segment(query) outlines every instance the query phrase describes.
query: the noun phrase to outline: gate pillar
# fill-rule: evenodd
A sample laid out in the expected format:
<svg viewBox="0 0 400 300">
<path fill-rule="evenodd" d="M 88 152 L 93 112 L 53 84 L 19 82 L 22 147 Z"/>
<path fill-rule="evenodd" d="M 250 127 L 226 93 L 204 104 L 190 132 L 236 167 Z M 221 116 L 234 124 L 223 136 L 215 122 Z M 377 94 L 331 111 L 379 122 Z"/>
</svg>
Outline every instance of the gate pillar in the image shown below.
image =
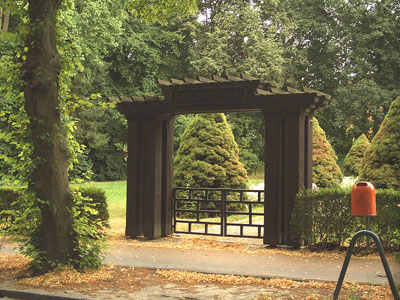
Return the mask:
<svg viewBox="0 0 400 300">
<path fill-rule="evenodd" d="M 172 225 L 173 207 L 172 203 L 173 179 L 173 166 L 172 162 L 174 122 L 173 118 L 166 119 L 164 118 L 149 117 L 147 118 L 128 118 L 128 140 L 127 197 L 126 228 L 126 236 L 134 237 L 143 235 L 150 238 L 155 238 L 172 233 Z"/>
<path fill-rule="evenodd" d="M 289 236 L 289 225 L 296 195 L 302 187 L 311 188 L 312 182 L 312 118 L 301 111 L 274 111 L 264 111 L 265 123 L 265 150 L 264 154 L 265 166 L 265 193 L 264 216 L 264 244 L 277 245 L 281 244 L 298 245 L 298 240 Z"/>
</svg>

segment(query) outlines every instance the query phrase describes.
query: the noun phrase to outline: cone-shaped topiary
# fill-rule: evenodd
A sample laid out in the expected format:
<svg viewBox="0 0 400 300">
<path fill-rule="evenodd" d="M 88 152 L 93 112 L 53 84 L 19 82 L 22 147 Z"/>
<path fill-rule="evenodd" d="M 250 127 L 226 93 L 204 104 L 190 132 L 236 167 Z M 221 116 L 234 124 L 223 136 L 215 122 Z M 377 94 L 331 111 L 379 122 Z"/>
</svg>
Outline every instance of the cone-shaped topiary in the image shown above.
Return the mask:
<svg viewBox="0 0 400 300">
<path fill-rule="evenodd" d="M 313 118 L 313 182 L 319 187 L 332 187 L 336 186 L 340 184 L 343 178 L 343 176 L 339 167 L 337 164 L 337 157 L 332 147 L 326 137 L 324 130 L 320 127 L 318 122 L 316 118 Z"/>
<path fill-rule="evenodd" d="M 374 138 L 372 139 L 371 144 L 365 153 L 360 173 L 360 180 L 370 182 L 377 188 L 391 188 L 400 189 L 400 96 L 397 99 L 393 101 L 386 116 Z"/>
<path fill-rule="evenodd" d="M 345 158 L 343 164 L 344 169 L 344 173 L 347 175 L 358 176 L 360 171 L 362 161 L 364 157 L 365 152 L 371 143 L 369 141 L 365 134 L 363 134 L 358 138 L 356 139 L 348 153 Z"/>
<path fill-rule="evenodd" d="M 230 125 L 227 122 L 225 115 L 220 112 L 215 114 L 201 114 L 197 115 L 184 131 L 180 141 L 180 145 L 174 160 L 175 168 L 175 186 L 180 187 L 234 188 L 246 189 L 248 186 L 248 180 L 247 173 L 243 165 L 239 160 L 239 150 L 234 138 Z"/>
</svg>

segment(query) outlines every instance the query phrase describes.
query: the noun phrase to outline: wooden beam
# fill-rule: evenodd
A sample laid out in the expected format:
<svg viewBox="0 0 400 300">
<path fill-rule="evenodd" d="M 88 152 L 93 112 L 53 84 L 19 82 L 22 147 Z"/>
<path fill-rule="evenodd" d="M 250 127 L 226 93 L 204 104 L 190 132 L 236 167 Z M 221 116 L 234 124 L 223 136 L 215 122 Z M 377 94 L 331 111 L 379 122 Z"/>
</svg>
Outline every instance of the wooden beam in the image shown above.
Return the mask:
<svg viewBox="0 0 400 300">
<path fill-rule="evenodd" d="M 261 95 L 272 95 L 274 94 L 270 92 L 265 90 L 260 89 L 256 89 L 256 92 Z"/>
<path fill-rule="evenodd" d="M 233 81 L 244 81 L 244 79 L 231 75 L 228 74 L 227 77 L 228 80 Z"/>
<path fill-rule="evenodd" d="M 171 82 L 163 80 L 158 79 L 158 83 L 161 85 L 166 86 L 172 86 L 173 84 Z"/>
<path fill-rule="evenodd" d="M 212 77 L 215 81 L 220 82 L 228 82 L 231 81 L 224 78 L 217 75 L 212 75 Z"/>
<path fill-rule="evenodd" d="M 200 82 L 207 83 L 215 83 L 216 81 L 205 77 L 199 76 L 198 78 Z"/>
<path fill-rule="evenodd" d="M 298 93 L 303 94 L 304 92 L 302 91 L 294 88 L 288 87 L 286 87 L 287 91 L 294 94 L 300 94 Z"/>
<path fill-rule="evenodd" d="M 279 111 L 271 111 L 269 112 L 264 112 L 265 128 L 265 142 L 264 149 L 265 171 L 265 178 L 264 223 L 264 244 L 268 244 L 274 246 L 281 244 L 283 240 L 282 237 L 282 205 L 286 195 L 281 193 L 285 191 L 284 180 L 285 174 L 283 173 L 286 169 L 284 160 L 285 156 L 286 146 L 285 148 L 286 139 L 284 122 Z"/>
<path fill-rule="evenodd" d="M 120 98 L 121 102 L 132 102 L 132 98 L 130 97 L 121 96 Z"/>
<path fill-rule="evenodd" d="M 277 88 L 271 87 L 271 91 L 272 93 L 284 95 L 285 94 L 291 94 L 288 92 L 284 91 Z"/>
<path fill-rule="evenodd" d="M 307 189 L 311 189 L 313 180 L 312 179 L 312 167 L 313 145 L 313 117 L 311 116 L 305 116 L 304 124 L 305 128 L 304 133 L 305 131 L 305 152 L 304 157 L 305 161 L 304 166 L 304 174 L 305 172 L 304 179 L 304 187 Z"/>
<path fill-rule="evenodd" d="M 197 80 L 190 78 L 184 78 L 184 80 L 186 83 L 193 84 L 200 84 L 201 82 Z"/>
<path fill-rule="evenodd" d="M 143 98 L 145 97 L 133 96 L 131 97 L 134 102 L 144 102 L 145 99 Z"/>
<path fill-rule="evenodd" d="M 126 221 L 125 235 L 129 237 L 134 237 L 141 236 L 143 233 L 143 161 L 144 149 L 142 141 L 144 137 L 143 132 L 143 121 L 135 119 L 128 119 L 128 141 L 127 139 L 128 149 L 127 176 Z"/>
<path fill-rule="evenodd" d="M 143 164 L 143 233 L 145 237 L 152 238 L 156 238 L 160 237 L 162 233 L 161 226 L 162 190 L 162 120 L 149 118 L 143 121 L 143 130 L 144 136 L 141 142 L 144 145 Z M 136 184 L 134 181 L 129 184 Z"/>
<path fill-rule="evenodd" d="M 178 85 L 182 85 L 186 84 L 184 81 L 172 78 L 171 77 L 171 82 Z"/>
<path fill-rule="evenodd" d="M 172 119 L 163 120 L 162 153 L 162 201 L 161 216 L 162 236 L 166 236 L 173 233 L 173 227 L 172 229 L 173 221 L 174 206 L 173 199 L 174 178 L 173 167 L 174 143 L 174 124 L 175 118 L 170 118 Z"/>
<path fill-rule="evenodd" d="M 144 96 L 144 100 L 149 101 L 155 101 L 160 100 L 160 97 L 154 96 Z"/>
<path fill-rule="evenodd" d="M 289 235 L 291 217 L 297 193 L 305 186 L 305 163 L 306 159 L 305 152 L 306 148 L 305 141 L 305 117 L 301 112 L 288 113 L 286 117 L 287 131 L 287 142 L 286 161 L 287 165 L 286 178 L 286 200 L 284 205 L 285 207 L 283 214 L 282 230 L 284 239 L 283 242 L 286 244 L 298 247 L 299 239 Z"/>
</svg>

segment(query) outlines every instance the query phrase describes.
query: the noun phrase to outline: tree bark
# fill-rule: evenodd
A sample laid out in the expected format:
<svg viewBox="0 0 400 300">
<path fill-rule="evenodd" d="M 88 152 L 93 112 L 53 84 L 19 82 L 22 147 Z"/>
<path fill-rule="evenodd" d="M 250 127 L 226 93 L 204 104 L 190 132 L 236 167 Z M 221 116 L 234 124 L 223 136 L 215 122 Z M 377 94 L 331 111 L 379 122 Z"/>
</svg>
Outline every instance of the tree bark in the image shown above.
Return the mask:
<svg viewBox="0 0 400 300">
<path fill-rule="evenodd" d="M 2 31 L 7 32 L 8 30 L 10 15 L 11 12 L 9 8 L 6 8 L 4 14 L 3 22 Z"/>
<path fill-rule="evenodd" d="M 3 31 L 3 24 L 2 26 L 3 22 L 3 9 L 4 8 L 0 7 L 0 32 Z"/>
<path fill-rule="evenodd" d="M 56 16 L 62 0 L 29 0 L 29 8 L 28 12 L 30 23 L 27 44 L 29 48 L 24 66 L 25 96 L 25 108 L 30 119 L 33 147 L 34 176 L 32 184 L 38 200 L 42 216 L 42 238 L 41 249 L 45 254 L 45 261 L 42 266 L 43 271 L 47 271 L 54 262 L 64 264 L 76 257 L 74 250 L 74 241 L 72 231 L 73 220 L 70 209 L 72 204 L 72 198 L 69 187 L 68 176 L 68 142 L 64 133 L 60 115 L 59 84 L 59 76 L 61 67 L 56 44 Z"/>
</svg>

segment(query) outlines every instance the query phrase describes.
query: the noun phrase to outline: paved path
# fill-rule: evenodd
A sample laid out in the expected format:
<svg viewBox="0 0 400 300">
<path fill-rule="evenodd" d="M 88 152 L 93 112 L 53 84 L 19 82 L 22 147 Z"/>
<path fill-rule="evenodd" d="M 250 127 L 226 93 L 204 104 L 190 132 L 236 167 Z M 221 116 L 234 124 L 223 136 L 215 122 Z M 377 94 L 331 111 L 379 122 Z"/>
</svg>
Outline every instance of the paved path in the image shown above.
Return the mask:
<svg viewBox="0 0 400 300">
<path fill-rule="evenodd" d="M 317 257 L 307 258 L 277 253 L 273 251 L 269 254 L 246 254 L 216 250 L 189 250 L 161 248 L 136 247 L 131 244 L 110 249 L 105 257 L 106 263 L 121 266 L 131 266 L 139 268 L 158 269 L 172 269 L 197 272 L 229 274 L 268 277 L 281 277 L 298 280 L 313 280 L 337 282 L 344 259 L 321 258 Z M 388 284 L 383 267 L 379 259 L 366 260 L 354 257 L 351 260 L 344 282 L 355 282 L 371 284 Z M 400 274 L 399 265 L 393 262 L 389 265 L 398 283 L 400 280 Z M 12 248 L 6 246 L 1 249 L 0 253 L 15 253 Z M 173 297 L 170 299 L 180 299 Z"/>
<path fill-rule="evenodd" d="M 229 274 L 249 276 L 272 277 L 279 277 L 297 280 L 313 280 L 337 282 L 343 263 L 343 259 L 335 258 L 324 258 L 316 257 L 308 258 L 275 253 L 265 255 L 261 254 L 246 254 L 216 250 L 192 250 L 138 247 L 128 245 L 116 248 L 111 248 L 105 256 L 106 263 L 121 266 L 131 266 L 139 268 L 158 269 L 172 269 L 196 272 Z M 345 278 L 345 282 L 354 282 L 372 284 L 388 284 L 380 259 L 366 260 L 352 256 Z M 400 278 L 399 265 L 393 262 L 389 265 L 393 275 L 398 281 Z M 11 247 L 2 247 L 0 253 L 15 253 Z"/>
<path fill-rule="evenodd" d="M 172 269 L 197 272 L 229 274 L 249 276 L 274 277 L 280 277 L 297 280 L 308 280 L 329 281 L 336 282 L 339 276 L 343 263 L 343 259 L 319 258 L 320 257 L 308 258 L 293 256 L 282 254 L 262 255 L 258 254 L 245 254 L 220 251 L 204 250 L 191 250 L 155 248 L 135 248 L 133 246 L 110 250 L 106 258 L 106 262 L 112 264 L 122 266 L 133 266 L 142 268 L 159 269 Z M 366 260 L 354 257 L 351 260 L 344 282 L 355 282 L 371 284 L 387 284 L 385 273 L 380 260 Z M 400 271 L 397 264 L 391 262 L 392 273 L 396 273 L 400 278 Z"/>
</svg>

